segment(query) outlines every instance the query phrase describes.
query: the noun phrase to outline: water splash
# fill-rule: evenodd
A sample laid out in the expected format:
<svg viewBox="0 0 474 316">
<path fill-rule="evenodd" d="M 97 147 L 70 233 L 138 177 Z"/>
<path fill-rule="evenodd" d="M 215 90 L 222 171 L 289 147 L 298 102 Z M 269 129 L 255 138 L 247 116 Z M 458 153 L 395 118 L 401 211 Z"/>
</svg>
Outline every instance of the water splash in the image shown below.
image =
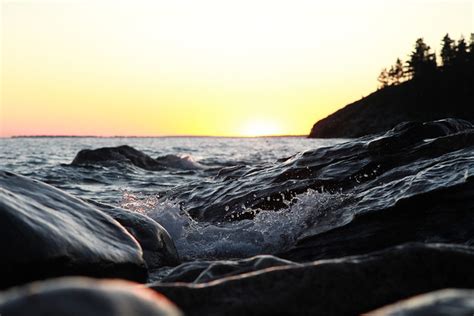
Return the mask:
<svg viewBox="0 0 474 316">
<path fill-rule="evenodd" d="M 289 203 L 287 208 L 277 211 L 252 210 L 257 213 L 255 218 L 237 221 L 212 223 L 194 221 L 178 203 L 167 200 L 160 200 L 158 196 L 138 196 L 125 191 L 120 206 L 149 216 L 158 222 L 168 230 L 174 241 L 180 256 L 183 260 L 208 259 L 223 259 L 242 258 L 264 253 L 274 253 L 290 248 L 307 229 L 317 224 L 319 219 L 325 217 L 335 202 L 339 203 L 345 196 L 337 194 L 320 193 L 311 190 L 298 196 L 296 202 Z"/>
</svg>

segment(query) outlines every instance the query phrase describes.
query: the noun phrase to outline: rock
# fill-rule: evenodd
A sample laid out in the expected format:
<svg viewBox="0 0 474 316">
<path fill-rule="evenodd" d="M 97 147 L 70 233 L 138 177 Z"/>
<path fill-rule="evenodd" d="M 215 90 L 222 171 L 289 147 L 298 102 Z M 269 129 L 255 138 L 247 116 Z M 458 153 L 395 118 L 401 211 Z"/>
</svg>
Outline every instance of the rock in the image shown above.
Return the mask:
<svg viewBox="0 0 474 316">
<path fill-rule="evenodd" d="M 119 222 L 139 243 L 143 251 L 143 256 L 149 270 L 153 270 L 165 266 L 177 266 L 180 262 L 179 257 L 172 239 L 164 227 L 152 219 L 145 215 L 109 205 L 100 203 L 90 200 L 87 201 L 94 205 L 107 214 Z"/>
<path fill-rule="evenodd" d="M 81 150 L 76 156 L 70 165 L 88 165 L 122 163 L 126 163 L 148 170 L 162 170 L 164 169 L 163 165 L 144 153 L 126 145 L 122 146 L 114 147 L 108 147 L 91 150 L 87 149 Z"/>
<path fill-rule="evenodd" d="M 336 225 L 325 231 L 320 233 L 316 230 L 310 230 L 305 233 L 306 237 L 302 237 L 291 249 L 277 255 L 290 260 L 305 261 L 367 253 L 396 245 L 414 241 L 429 242 L 454 243 L 474 246 L 474 178 L 470 177 L 464 182 L 445 188 L 440 188 L 429 192 L 408 197 L 396 201 L 394 205 L 386 208 L 377 209 L 372 203 L 364 206 L 363 201 L 350 207 L 367 207 L 369 211 L 357 213 L 347 224 L 337 227 Z M 380 192 L 368 192 L 366 197 L 367 201 L 384 195 Z M 348 211 L 340 208 L 339 212 Z"/>
<path fill-rule="evenodd" d="M 378 137 L 371 138 L 364 144 L 368 151 L 356 151 L 360 160 L 365 160 L 366 167 L 358 170 L 356 175 L 350 176 L 358 182 L 350 191 L 351 196 L 345 205 L 321 213 L 315 221 L 315 227 L 306 231 L 291 250 L 277 255 L 291 260 L 306 261 L 365 253 L 408 242 L 433 242 L 454 243 L 474 245 L 474 151 L 474 133 L 470 124 L 461 120 L 443 120 L 424 124 L 404 124 Z M 351 167 L 347 162 L 336 168 L 342 170 L 346 164 Z M 341 186 L 346 181 L 341 179 Z"/>
<path fill-rule="evenodd" d="M 82 275 L 98 277 L 111 277 L 142 281 L 146 280 L 147 273 L 140 246 L 132 236 L 114 219 L 84 202 L 60 190 L 41 182 L 8 172 L 0 171 L 0 250 L 2 257 L 0 264 L 0 287 L 3 288 L 35 280 L 65 275 Z"/>
<path fill-rule="evenodd" d="M 398 300 L 426 292 L 449 287 L 474 288 L 474 276 L 471 271 L 474 264 L 474 248 L 461 246 L 437 244 L 408 244 L 366 255 L 319 261 L 303 265 L 274 267 L 199 284 L 179 283 L 154 283 L 149 286 L 174 301 L 187 315 L 302 315 L 354 315 L 370 311 Z"/>
<path fill-rule="evenodd" d="M 198 283 L 203 283 L 222 278 L 231 276 L 260 270 L 272 267 L 291 265 L 298 265 L 296 263 L 269 255 L 260 255 L 253 257 L 234 261 L 230 260 L 214 261 L 196 261 L 184 263 L 170 271 L 166 277 L 159 281 L 163 283 L 177 282 Z"/>
<path fill-rule="evenodd" d="M 416 296 L 412 298 L 396 303 L 387 306 L 367 314 L 367 316 L 421 316 L 425 315 L 436 316 L 443 316 L 462 315 L 469 316 L 474 315 L 474 290 L 450 289 L 446 289 Z"/>
<path fill-rule="evenodd" d="M 90 150 L 90 149 L 81 150 L 76 156 L 70 165 L 76 166 L 91 165 L 105 165 L 126 164 L 135 166 L 146 170 L 159 171 L 168 169 L 197 170 L 205 169 L 204 166 L 193 160 L 191 156 L 179 156 L 171 154 L 158 157 L 154 159 L 146 154 L 127 145 L 115 147 L 107 147 Z"/>
<path fill-rule="evenodd" d="M 397 200 L 451 186 L 464 182 L 474 174 L 474 163 L 471 158 L 474 153 L 474 128 L 472 124 L 462 120 L 447 119 L 433 122 L 419 123 L 406 123 L 379 135 L 369 136 L 329 147 L 320 148 L 297 154 L 283 161 L 244 168 L 228 168 L 217 177 L 204 183 L 193 183 L 172 189 L 166 197 L 185 203 L 187 212 L 198 221 L 219 222 L 253 218 L 258 211 L 286 209 L 298 200 L 297 195 L 306 192 L 310 189 L 330 194 L 343 194 L 351 198 L 345 202 L 349 205 L 358 204 L 345 214 L 339 225 L 349 221 L 354 212 L 385 209 L 391 207 Z M 340 209 L 341 205 L 336 205 L 335 210 Z"/>
<path fill-rule="evenodd" d="M 0 315 L 16 316 L 31 315 L 45 316 L 49 315 L 64 316 L 168 316 L 178 316 L 182 314 L 175 306 L 162 295 L 130 282 L 114 280 L 100 281 L 84 278 L 64 278 L 50 280 L 43 282 L 37 282 L 18 288 L 0 294 Z"/>
</svg>

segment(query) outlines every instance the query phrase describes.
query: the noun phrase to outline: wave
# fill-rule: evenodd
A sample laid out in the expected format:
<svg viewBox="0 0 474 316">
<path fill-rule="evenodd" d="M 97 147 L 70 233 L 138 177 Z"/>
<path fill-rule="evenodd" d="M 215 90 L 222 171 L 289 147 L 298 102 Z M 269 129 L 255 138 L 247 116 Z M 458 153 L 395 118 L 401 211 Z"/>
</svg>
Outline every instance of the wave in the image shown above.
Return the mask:
<svg viewBox="0 0 474 316">
<path fill-rule="evenodd" d="M 332 208 L 342 203 L 348 196 L 342 195 L 332 195 L 311 190 L 298 196 L 297 201 L 292 203 L 288 202 L 288 207 L 277 212 L 271 211 L 259 211 L 254 218 L 230 222 L 217 222 L 213 223 L 196 221 L 176 202 L 160 199 L 156 196 L 140 196 L 124 191 L 121 207 L 147 215 L 162 225 L 169 233 L 174 241 L 180 257 L 185 260 L 204 259 L 219 259 L 242 258 L 265 253 L 269 254 L 284 250 L 294 245 L 298 238 L 302 234 L 310 227 L 317 225 L 318 219 L 325 217 Z M 344 220 L 340 218 L 336 220 Z"/>
<path fill-rule="evenodd" d="M 155 160 L 160 164 L 165 167 L 177 169 L 188 170 L 196 170 L 205 169 L 206 167 L 199 163 L 195 161 L 195 159 L 190 155 L 178 155 L 168 154 L 168 155 L 157 157 Z"/>
</svg>

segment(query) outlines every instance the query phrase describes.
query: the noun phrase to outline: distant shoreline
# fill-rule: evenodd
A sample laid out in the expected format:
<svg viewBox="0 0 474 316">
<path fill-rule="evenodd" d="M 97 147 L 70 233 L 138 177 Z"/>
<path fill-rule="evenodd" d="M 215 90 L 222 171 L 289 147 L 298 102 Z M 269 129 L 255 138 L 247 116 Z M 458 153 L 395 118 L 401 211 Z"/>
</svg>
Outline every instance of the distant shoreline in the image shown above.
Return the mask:
<svg viewBox="0 0 474 316">
<path fill-rule="evenodd" d="M 219 136 L 197 135 L 176 135 L 154 136 L 102 136 L 88 135 L 84 136 L 72 135 L 15 135 L 13 136 L 0 137 L 0 139 L 5 139 L 12 138 L 10 139 L 23 138 L 307 138 L 309 135 L 273 135 L 251 136 Z"/>
</svg>

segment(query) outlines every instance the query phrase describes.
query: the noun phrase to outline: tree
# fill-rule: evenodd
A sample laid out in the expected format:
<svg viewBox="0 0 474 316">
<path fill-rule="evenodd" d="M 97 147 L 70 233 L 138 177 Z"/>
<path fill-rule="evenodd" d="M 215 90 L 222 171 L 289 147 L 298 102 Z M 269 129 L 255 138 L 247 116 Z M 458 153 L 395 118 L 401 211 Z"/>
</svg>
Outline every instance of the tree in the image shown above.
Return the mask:
<svg viewBox="0 0 474 316">
<path fill-rule="evenodd" d="M 444 67 L 448 67 L 452 65 L 455 58 L 455 41 L 450 38 L 448 33 L 443 37 L 442 42 L 441 57 L 442 63 Z"/>
<path fill-rule="evenodd" d="M 437 67 L 436 62 L 436 55 L 430 52 L 430 47 L 424 42 L 423 38 L 418 38 L 415 44 L 415 50 L 411 53 L 410 58 L 407 63 L 408 65 L 407 69 L 409 74 L 414 78 L 418 78 L 428 76 L 435 72 Z"/>
<path fill-rule="evenodd" d="M 391 85 L 397 85 L 401 83 L 403 79 L 404 75 L 403 64 L 399 57 L 398 57 L 395 63 L 395 65 L 391 66 L 389 72 L 388 71 L 389 80 Z"/>
<path fill-rule="evenodd" d="M 474 67 L 474 33 L 471 33 L 470 37 L 470 41 L 468 53 L 468 60 L 471 67 Z"/>
<path fill-rule="evenodd" d="M 463 67 L 467 64 L 469 60 L 468 55 L 468 47 L 466 41 L 462 37 L 458 42 L 455 48 L 454 56 L 453 61 L 453 65 Z"/>
<path fill-rule="evenodd" d="M 474 33 L 471 33 L 471 39 L 469 45 L 469 55 L 471 63 L 474 62 Z"/>
<path fill-rule="evenodd" d="M 389 74 L 386 68 L 384 68 L 381 72 L 378 77 L 378 80 L 380 84 L 379 88 L 384 88 L 388 86 L 390 82 L 389 75 Z"/>
</svg>

